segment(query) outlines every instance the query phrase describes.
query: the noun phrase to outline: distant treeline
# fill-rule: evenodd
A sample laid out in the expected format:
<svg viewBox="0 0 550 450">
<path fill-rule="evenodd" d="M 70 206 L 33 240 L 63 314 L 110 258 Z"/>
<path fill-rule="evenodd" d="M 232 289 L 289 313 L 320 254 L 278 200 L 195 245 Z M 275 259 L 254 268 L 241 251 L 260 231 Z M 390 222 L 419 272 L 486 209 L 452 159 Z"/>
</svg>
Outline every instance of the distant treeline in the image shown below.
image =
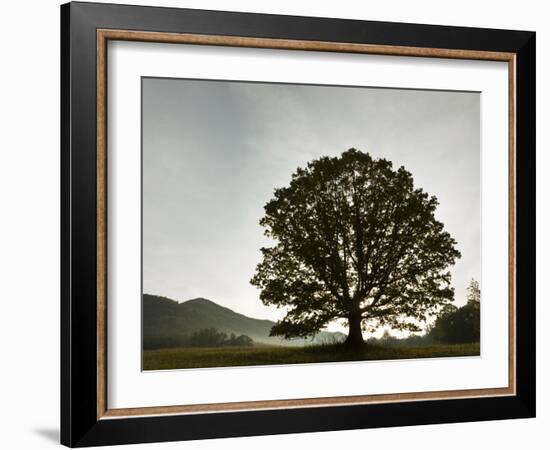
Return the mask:
<svg viewBox="0 0 550 450">
<path fill-rule="evenodd" d="M 253 339 L 246 335 L 237 335 L 233 333 L 228 334 L 215 328 L 206 328 L 195 331 L 189 335 L 182 334 L 175 337 L 160 337 L 153 340 L 149 339 L 143 349 L 171 348 L 172 347 L 249 347 L 254 345 Z"/>
<path fill-rule="evenodd" d="M 433 324 L 424 335 L 415 335 L 402 339 L 392 336 L 387 330 L 380 339 L 372 338 L 366 341 L 372 345 L 384 345 L 414 347 L 427 346 L 435 344 L 462 344 L 480 342 L 480 291 L 478 282 L 473 279 L 468 288 L 467 304 L 459 308 L 453 305 L 447 306 L 440 314 Z"/>
</svg>

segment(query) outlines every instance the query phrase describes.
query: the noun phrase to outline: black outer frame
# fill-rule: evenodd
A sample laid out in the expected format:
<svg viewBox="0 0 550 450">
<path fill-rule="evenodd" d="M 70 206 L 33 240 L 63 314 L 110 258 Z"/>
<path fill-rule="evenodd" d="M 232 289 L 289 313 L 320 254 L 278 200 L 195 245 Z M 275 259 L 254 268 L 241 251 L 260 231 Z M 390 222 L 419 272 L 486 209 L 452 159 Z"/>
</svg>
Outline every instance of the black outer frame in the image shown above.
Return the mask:
<svg viewBox="0 0 550 450">
<path fill-rule="evenodd" d="M 535 417 L 535 89 L 535 32 L 319 18 L 74 2 L 61 5 L 61 443 L 72 447 L 322 431 Z M 517 395 L 511 396 L 287 409 L 106 419 L 97 420 L 97 388 L 96 187 L 96 32 L 97 28 L 239 36 L 504 52 L 516 52 L 516 202 L 516 300 L 516 345 L 517 349 L 516 368 Z"/>
</svg>

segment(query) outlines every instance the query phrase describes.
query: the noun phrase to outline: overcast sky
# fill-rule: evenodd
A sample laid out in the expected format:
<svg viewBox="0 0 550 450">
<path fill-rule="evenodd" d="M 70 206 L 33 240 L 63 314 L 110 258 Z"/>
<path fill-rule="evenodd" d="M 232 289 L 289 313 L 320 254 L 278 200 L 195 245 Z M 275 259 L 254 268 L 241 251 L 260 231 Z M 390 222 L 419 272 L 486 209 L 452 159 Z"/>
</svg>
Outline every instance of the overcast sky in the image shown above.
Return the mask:
<svg viewBox="0 0 550 450">
<path fill-rule="evenodd" d="M 339 87 L 143 78 L 143 288 L 145 293 L 162 295 L 181 301 L 197 297 L 204 297 L 249 316 L 276 320 L 285 314 L 275 308 L 264 306 L 259 299 L 259 291 L 248 283 L 260 258 L 260 247 L 269 245 L 258 222 L 276 187 L 287 186 L 292 172 L 312 159 L 327 155 L 335 156 L 352 147 L 392 161 L 395 167 L 403 165 L 413 174 L 415 185 L 436 196 L 440 203 L 435 215 L 457 241 L 462 257 L 452 270 L 457 305 L 464 304 L 467 284 L 472 277 L 480 279 L 480 101 L 478 93 Z"/>
</svg>

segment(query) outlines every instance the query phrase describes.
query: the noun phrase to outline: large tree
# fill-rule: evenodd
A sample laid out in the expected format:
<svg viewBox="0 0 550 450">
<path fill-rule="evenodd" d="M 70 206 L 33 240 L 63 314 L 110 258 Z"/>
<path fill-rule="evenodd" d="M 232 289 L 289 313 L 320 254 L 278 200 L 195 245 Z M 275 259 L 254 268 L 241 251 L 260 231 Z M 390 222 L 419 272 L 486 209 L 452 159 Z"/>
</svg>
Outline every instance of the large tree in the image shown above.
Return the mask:
<svg viewBox="0 0 550 450">
<path fill-rule="evenodd" d="M 286 316 L 272 328 L 271 334 L 289 338 L 313 335 L 333 320 L 342 319 L 349 325 L 347 344 L 358 345 L 363 343 L 362 330 L 373 330 L 382 325 L 401 330 L 420 331 L 419 324 L 452 300 L 454 295 L 449 268 L 461 254 L 455 249 L 455 241 L 434 216 L 438 203 L 435 197 L 414 186 L 412 175 L 402 167 L 394 170 L 390 161 L 372 157 L 368 154 L 350 148 L 339 157 L 325 157 L 309 162 L 306 168 L 297 168 L 288 187 L 276 189 L 273 198 L 265 206 L 265 215 L 260 221 L 266 235 L 274 240 L 274 246 L 261 249 L 263 258 L 250 282 L 261 290 L 260 297 L 264 304 L 286 308 Z"/>
</svg>

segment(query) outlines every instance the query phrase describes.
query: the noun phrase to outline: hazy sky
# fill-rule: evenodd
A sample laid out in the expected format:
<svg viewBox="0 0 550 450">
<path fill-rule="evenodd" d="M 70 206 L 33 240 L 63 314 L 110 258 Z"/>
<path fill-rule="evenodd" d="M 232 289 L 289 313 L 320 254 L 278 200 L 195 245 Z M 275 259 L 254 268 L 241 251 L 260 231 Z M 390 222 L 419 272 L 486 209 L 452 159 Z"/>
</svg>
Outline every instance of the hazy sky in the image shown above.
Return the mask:
<svg viewBox="0 0 550 450">
<path fill-rule="evenodd" d="M 413 174 L 415 185 L 436 196 L 440 203 L 436 216 L 457 241 L 462 257 L 452 270 L 456 304 L 464 304 L 467 284 L 472 277 L 480 280 L 480 103 L 479 93 L 451 92 L 213 81 L 143 78 L 143 292 L 166 296 L 181 301 L 197 297 L 204 297 L 249 316 L 276 320 L 284 315 L 283 311 L 261 304 L 258 290 L 248 283 L 261 257 L 260 247 L 270 244 L 258 222 L 276 187 L 286 186 L 297 167 L 323 155 L 337 155 L 352 147 L 392 161 L 395 168 L 402 165 Z"/>
</svg>

